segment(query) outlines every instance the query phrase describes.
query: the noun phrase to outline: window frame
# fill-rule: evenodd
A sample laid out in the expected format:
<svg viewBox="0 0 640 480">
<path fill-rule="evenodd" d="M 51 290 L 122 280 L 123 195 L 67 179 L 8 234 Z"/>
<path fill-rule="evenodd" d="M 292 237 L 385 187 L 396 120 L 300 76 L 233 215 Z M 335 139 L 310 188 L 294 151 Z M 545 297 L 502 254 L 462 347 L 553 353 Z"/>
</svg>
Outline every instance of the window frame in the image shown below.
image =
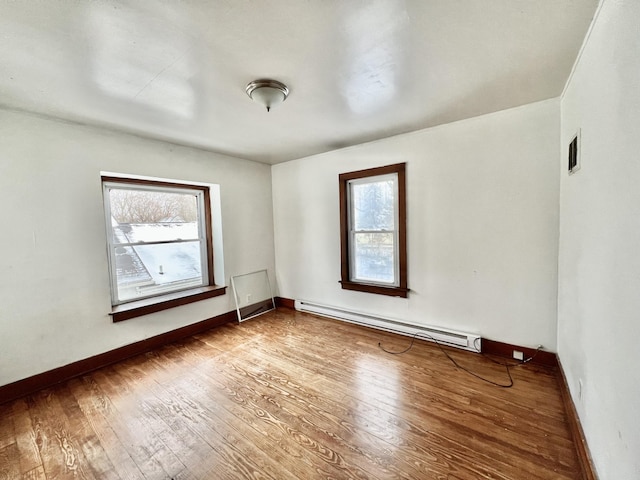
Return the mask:
<svg viewBox="0 0 640 480">
<path fill-rule="evenodd" d="M 101 175 L 101 182 L 103 194 L 105 220 L 105 225 L 107 237 L 107 256 L 110 284 L 112 310 L 110 314 L 115 322 L 129 319 L 220 295 L 226 293 L 226 287 L 215 285 L 214 274 L 213 241 L 210 192 L 208 187 L 204 185 Z M 202 267 L 206 267 L 206 273 L 203 277 L 205 281 L 200 285 L 123 301 L 118 298 L 112 251 L 111 207 L 107 192 L 112 185 L 117 187 L 153 191 L 165 191 L 171 193 L 191 193 L 196 190 L 202 198 L 198 209 L 199 219 L 204 230 L 203 239 L 199 236 L 198 241 L 204 244 L 206 252 L 201 252 Z"/>
<path fill-rule="evenodd" d="M 408 297 L 407 274 L 406 221 L 406 186 L 405 163 L 383 166 L 339 174 L 340 229 L 341 255 L 341 278 L 340 283 L 343 289 L 406 298 Z M 351 182 L 363 179 L 362 183 L 366 183 L 365 179 L 383 176 L 397 174 L 397 199 L 395 199 L 395 216 L 397 223 L 395 230 L 397 234 L 397 265 L 394 260 L 394 267 L 398 277 L 395 285 L 375 282 L 368 282 L 352 279 L 354 257 L 353 252 L 352 241 L 354 232 L 351 227 L 351 217 L 352 205 L 349 186 Z"/>
</svg>

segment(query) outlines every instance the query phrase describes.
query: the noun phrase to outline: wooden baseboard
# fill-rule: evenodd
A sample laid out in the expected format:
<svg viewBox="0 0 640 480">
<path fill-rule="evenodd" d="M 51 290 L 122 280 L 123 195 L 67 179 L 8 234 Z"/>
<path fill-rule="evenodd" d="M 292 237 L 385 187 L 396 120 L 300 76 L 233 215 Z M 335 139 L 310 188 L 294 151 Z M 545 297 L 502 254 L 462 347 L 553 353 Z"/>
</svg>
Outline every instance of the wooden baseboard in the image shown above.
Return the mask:
<svg viewBox="0 0 640 480">
<path fill-rule="evenodd" d="M 276 307 L 280 307 L 284 308 L 295 309 L 295 301 L 292 299 L 281 297 L 275 297 L 276 305 Z"/>
<path fill-rule="evenodd" d="M 8 384 L 0 387 L 0 404 L 6 403 L 70 379 L 126 359 L 225 324 L 237 322 L 236 311 L 227 313 L 128 345 Z M 531 362 L 557 368 L 557 376 L 569 425 L 582 471 L 582 475 L 585 480 L 598 480 L 576 409 L 569 392 L 565 374 L 555 353 L 540 351 Z M 484 339 L 482 339 L 482 353 L 512 358 L 513 349 L 522 351 L 527 358 L 535 354 L 535 349 Z M 276 307 L 295 309 L 294 300 L 276 296 Z"/>
<path fill-rule="evenodd" d="M 540 350 L 531 362 L 536 364 L 554 368 L 556 373 L 565 409 L 566 415 L 581 469 L 582 478 L 585 480 L 597 480 L 593 463 L 582 427 L 573 401 L 568 386 L 565 374 L 561 364 L 556 354 Z M 509 358 L 513 359 L 513 350 L 517 350 L 523 352 L 526 358 L 534 356 L 536 349 L 504 343 L 482 338 L 482 353 L 490 354 Z"/>
<path fill-rule="evenodd" d="M 515 350 L 523 352 L 525 358 L 533 358 L 530 363 L 552 367 L 558 367 L 558 361 L 555 353 L 541 350 L 536 353 L 536 349 L 505 343 L 483 338 L 481 343 L 482 347 L 482 353 L 494 355 L 512 359 L 513 361 L 513 350 Z"/>
<path fill-rule="evenodd" d="M 151 350 L 225 324 L 237 321 L 236 312 L 232 311 L 180 328 L 100 354 L 17 381 L 0 387 L 0 404 L 5 403 L 73 378 Z"/>
<path fill-rule="evenodd" d="M 565 373 L 560 362 L 558 361 L 557 377 L 563 401 L 570 430 L 572 434 L 573 440 L 582 472 L 582 478 L 585 480 L 597 480 L 597 477 L 586 439 L 569 389 Z"/>
</svg>

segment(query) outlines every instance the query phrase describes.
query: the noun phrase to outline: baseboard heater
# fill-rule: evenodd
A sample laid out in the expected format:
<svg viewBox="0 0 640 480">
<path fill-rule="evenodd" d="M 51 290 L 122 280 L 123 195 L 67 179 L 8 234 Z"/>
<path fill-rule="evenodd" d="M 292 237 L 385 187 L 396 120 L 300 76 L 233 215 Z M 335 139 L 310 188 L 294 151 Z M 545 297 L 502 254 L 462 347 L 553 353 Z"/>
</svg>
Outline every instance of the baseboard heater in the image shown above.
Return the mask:
<svg viewBox="0 0 640 480">
<path fill-rule="evenodd" d="M 442 344 L 476 352 L 481 351 L 481 337 L 476 334 L 468 333 L 431 326 L 420 325 L 349 310 L 338 307 L 323 305 L 302 300 L 295 300 L 295 310 L 307 312 L 373 328 L 403 335 L 437 342 Z"/>
</svg>

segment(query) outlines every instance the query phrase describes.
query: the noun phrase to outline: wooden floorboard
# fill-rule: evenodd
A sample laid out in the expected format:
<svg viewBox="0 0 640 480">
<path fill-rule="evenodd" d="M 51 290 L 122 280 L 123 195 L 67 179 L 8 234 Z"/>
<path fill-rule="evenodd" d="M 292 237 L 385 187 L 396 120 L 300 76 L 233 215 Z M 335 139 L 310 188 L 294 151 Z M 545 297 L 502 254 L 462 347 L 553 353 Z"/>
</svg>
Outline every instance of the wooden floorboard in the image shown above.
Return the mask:
<svg viewBox="0 0 640 480">
<path fill-rule="evenodd" d="M 407 348 L 409 338 L 281 308 L 239 325 L 225 325 L 0 406 L 0 480 L 7 479 L 284 479 L 429 479 L 452 480 L 491 479 L 512 480 L 581 479 L 580 469 L 554 369 L 532 365 L 511 368 L 514 386 L 504 389 L 482 381 L 455 367 L 436 344 L 417 340 L 408 352 L 398 355 L 386 354 L 377 344 L 395 352 Z M 497 383 L 508 383 L 506 368 L 480 355 L 445 347 L 446 352 L 462 366 Z"/>
</svg>

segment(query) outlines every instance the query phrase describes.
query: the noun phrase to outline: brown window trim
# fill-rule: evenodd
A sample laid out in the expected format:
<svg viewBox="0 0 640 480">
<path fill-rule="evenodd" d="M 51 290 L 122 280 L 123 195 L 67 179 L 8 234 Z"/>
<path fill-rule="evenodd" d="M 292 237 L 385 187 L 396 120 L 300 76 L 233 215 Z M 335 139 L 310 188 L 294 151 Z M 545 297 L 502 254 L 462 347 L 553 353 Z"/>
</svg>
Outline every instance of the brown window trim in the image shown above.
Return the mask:
<svg viewBox="0 0 640 480">
<path fill-rule="evenodd" d="M 340 215 L 341 266 L 341 285 L 343 289 L 406 298 L 408 297 L 407 274 L 406 222 L 406 186 L 405 163 L 391 165 L 344 173 L 339 175 Z M 348 204 L 347 185 L 350 180 L 396 173 L 398 177 L 398 228 L 399 287 L 355 282 L 350 279 L 349 236 L 348 213 L 349 206 Z"/>
<path fill-rule="evenodd" d="M 166 182 L 153 180 L 108 176 L 101 176 L 102 183 L 109 182 L 136 185 L 145 185 L 162 187 L 185 188 L 203 191 L 206 237 L 208 280 L 208 285 L 192 289 L 174 292 L 112 306 L 112 311 L 108 314 L 112 317 L 113 323 L 157 312 L 178 306 L 225 294 L 226 286 L 216 285 L 214 279 L 213 244 L 212 223 L 209 187 L 205 186 L 186 183 Z"/>
<path fill-rule="evenodd" d="M 110 314 L 114 323 L 161 311 L 179 306 L 226 294 L 226 286 L 214 286 L 201 287 L 172 293 L 113 306 Z"/>
</svg>

